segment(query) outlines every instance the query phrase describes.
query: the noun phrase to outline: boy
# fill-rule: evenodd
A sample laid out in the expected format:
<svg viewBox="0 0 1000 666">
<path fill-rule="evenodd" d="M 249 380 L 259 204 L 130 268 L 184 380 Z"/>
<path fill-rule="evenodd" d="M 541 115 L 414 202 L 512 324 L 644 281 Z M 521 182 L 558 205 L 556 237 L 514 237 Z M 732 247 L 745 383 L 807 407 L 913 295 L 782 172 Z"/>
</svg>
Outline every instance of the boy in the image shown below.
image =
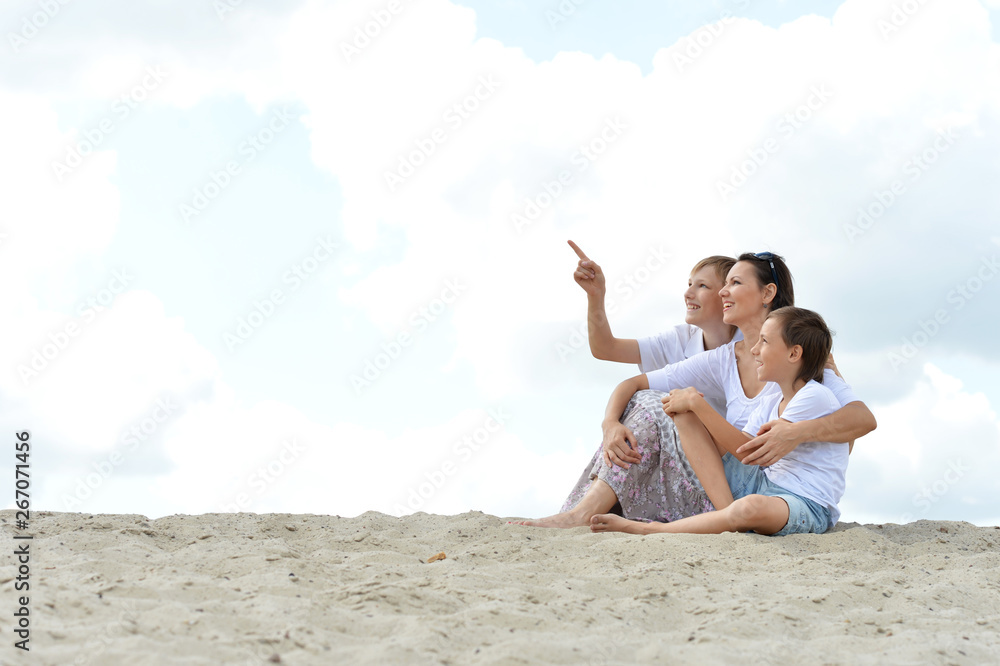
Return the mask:
<svg viewBox="0 0 1000 666">
<path fill-rule="evenodd" d="M 682 445 L 705 488 L 718 488 L 723 478 L 733 493 L 709 494 L 717 510 L 669 523 L 642 523 L 607 514 L 593 517 L 591 531 L 621 531 L 639 534 L 661 532 L 684 533 L 716 533 L 751 530 L 761 534 L 778 535 L 799 532 L 823 533 L 839 520 L 838 503 L 844 491 L 849 449 L 848 443 L 805 442 L 769 468 L 742 464 L 735 456 L 737 449 L 755 436 L 761 425 L 777 417 L 792 422 L 823 417 L 841 407 L 831 391 L 821 384 L 824 365 L 832 347 L 832 337 L 823 319 L 814 312 L 793 306 L 774 310 L 764 322 L 759 340 L 751 351 L 757 362 L 757 377 L 780 387 L 780 391 L 765 389 L 743 432 L 731 427 L 710 432 L 703 427 L 682 440 Z M 711 409 L 697 391 L 691 388 L 673 392 L 663 403 L 668 415 L 694 419 L 703 409 Z"/>
</svg>

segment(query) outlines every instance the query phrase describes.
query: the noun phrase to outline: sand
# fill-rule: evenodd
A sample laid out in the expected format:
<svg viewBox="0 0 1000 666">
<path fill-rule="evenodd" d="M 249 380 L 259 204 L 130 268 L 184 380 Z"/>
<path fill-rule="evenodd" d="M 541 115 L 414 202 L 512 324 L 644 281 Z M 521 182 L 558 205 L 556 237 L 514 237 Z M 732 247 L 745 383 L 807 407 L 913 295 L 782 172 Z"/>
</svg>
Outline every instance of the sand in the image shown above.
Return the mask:
<svg viewBox="0 0 1000 666">
<path fill-rule="evenodd" d="M 31 525 L 30 656 L 14 648 L 11 618 L 17 603 L 13 557 L 5 556 L 0 571 L 3 664 L 530 664 L 740 663 L 771 664 L 976 664 L 1000 662 L 1000 530 L 956 522 L 922 521 L 904 526 L 843 524 L 826 534 L 774 538 L 747 534 L 635 536 L 509 526 L 501 518 L 472 512 L 455 516 L 417 514 L 403 519 L 371 512 L 354 518 L 310 515 L 209 514 L 148 519 L 140 515 L 33 514 Z M 14 549 L 13 511 L 0 513 L 5 553 Z M 443 551 L 445 559 L 427 561 Z"/>
</svg>

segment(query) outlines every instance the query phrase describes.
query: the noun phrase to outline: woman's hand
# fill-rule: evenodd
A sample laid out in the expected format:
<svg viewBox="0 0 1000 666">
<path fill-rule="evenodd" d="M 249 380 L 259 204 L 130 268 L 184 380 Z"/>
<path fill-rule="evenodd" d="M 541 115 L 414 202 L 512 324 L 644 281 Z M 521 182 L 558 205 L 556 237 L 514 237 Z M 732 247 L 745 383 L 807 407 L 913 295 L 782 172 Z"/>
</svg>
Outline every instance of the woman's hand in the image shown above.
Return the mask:
<svg viewBox="0 0 1000 666">
<path fill-rule="evenodd" d="M 780 418 L 766 423 L 762 425 L 756 437 L 752 439 L 738 449 L 736 457 L 748 465 L 758 465 L 765 467 L 772 465 L 796 448 L 802 441 L 797 435 L 793 424 Z"/>
<path fill-rule="evenodd" d="M 602 445 L 604 462 L 609 466 L 616 465 L 628 470 L 629 463 L 639 463 L 641 458 L 638 452 L 637 439 L 630 429 L 619 422 L 606 425 L 603 429 L 604 435 Z"/>
<path fill-rule="evenodd" d="M 671 417 L 679 413 L 689 412 L 694 410 L 699 401 L 703 400 L 703 394 L 692 387 L 681 389 L 672 389 L 669 394 L 661 399 L 665 413 Z"/>
<path fill-rule="evenodd" d="M 843 379 L 843 377 L 837 368 L 832 352 L 828 356 L 825 367 L 834 371 L 837 376 Z"/>
</svg>

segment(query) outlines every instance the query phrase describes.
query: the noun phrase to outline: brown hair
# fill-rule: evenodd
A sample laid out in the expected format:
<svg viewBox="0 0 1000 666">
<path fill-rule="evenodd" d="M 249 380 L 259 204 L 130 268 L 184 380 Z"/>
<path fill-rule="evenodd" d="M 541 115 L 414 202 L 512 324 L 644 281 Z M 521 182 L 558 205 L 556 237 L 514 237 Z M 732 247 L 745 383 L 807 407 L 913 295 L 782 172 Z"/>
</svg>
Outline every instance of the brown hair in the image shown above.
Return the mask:
<svg viewBox="0 0 1000 666">
<path fill-rule="evenodd" d="M 718 255 L 714 255 L 703 259 L 696 264 L 690 274 L 697 272 L 706 267 L 712 267 L 723 284 L 725 283 L 728 273 L 737 261 L 731 257 Z"/>
<path fill-rule="evenodd" d="M 802 347 L 802 364 L 797 379 L 812 380 L 822 383 L 825 364 L 832 348 L 832 335 L 823 318 L 816 312 L 802 308 L 786 306 L 773 311 L 768 315 L 768 319 L 775 318 L 781 327 L 781 335 L 786 345 L 791 346 L 798 345 Z"/>
<path fill-rule="evenodd" d="M 777 291 L 769 306 L 771 311 L 784 307 L 794 305 L 794 293 L 791 274 L 784 261 L 783 257 L 772 253 L 771 258 L 767 259 L 760 258 L 753 253 L 744 253 L 739 256 L 737 261 L 749 263 L 753 265 L 756 278 L 762 287 L 772 283 L 776 285 Z M 772 275 L 771 266 L 772 261 L 774 265 L 774 275 Z"/>
</svg>

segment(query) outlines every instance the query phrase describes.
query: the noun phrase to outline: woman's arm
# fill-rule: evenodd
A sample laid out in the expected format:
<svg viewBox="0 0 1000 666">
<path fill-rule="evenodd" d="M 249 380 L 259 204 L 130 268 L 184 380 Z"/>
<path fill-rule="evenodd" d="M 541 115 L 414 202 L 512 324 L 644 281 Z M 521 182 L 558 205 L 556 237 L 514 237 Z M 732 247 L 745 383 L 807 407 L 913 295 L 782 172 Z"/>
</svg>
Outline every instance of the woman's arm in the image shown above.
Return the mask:
<svg viewBox="0 0 1000 666">
<path fill-rule="evenodd" d="M 651 389 L 665 392 L 688 387 L 693 387 L 703 395 L 713 398 L 726 399 L 725 385 L 722 368 L 727 354 L 733 354 L 732 347 L 728 344 L 696 355 L 687 359 L 673 363 L 665 367 L 647 373 L 648 383 Z"/>
<path fill-rule="evenodd" d="M 735 456 L 746 455 L 742 460 L 746 464 L 753 464 L 767 466 L 773 464 L 786 455 L 801 443 L 811 441 L 836 442 L 850 442 L 871 432 L 878 426 L 875 417 L 862 401 L 854 401 L 825 417 L 789 423 L 780 419 L 763 424 L 759 435 L 742 446 Z"/>
<path fill-rule="evenodd" d="M 602 426 L 603 438 L 602 445 L 605 462 L 610 465 L 615 464 L 627 468 L 629 463 L 637 463 L 641 461 L 637 448 L 637 441 L 633 433 L 621 423 L 620 419 L 632 396 L 635 392 L 648 389 L 649 385 L 646 375 L 638 375 L 622 382 L 615 388 L 609 400 Z"/>
</svg>

